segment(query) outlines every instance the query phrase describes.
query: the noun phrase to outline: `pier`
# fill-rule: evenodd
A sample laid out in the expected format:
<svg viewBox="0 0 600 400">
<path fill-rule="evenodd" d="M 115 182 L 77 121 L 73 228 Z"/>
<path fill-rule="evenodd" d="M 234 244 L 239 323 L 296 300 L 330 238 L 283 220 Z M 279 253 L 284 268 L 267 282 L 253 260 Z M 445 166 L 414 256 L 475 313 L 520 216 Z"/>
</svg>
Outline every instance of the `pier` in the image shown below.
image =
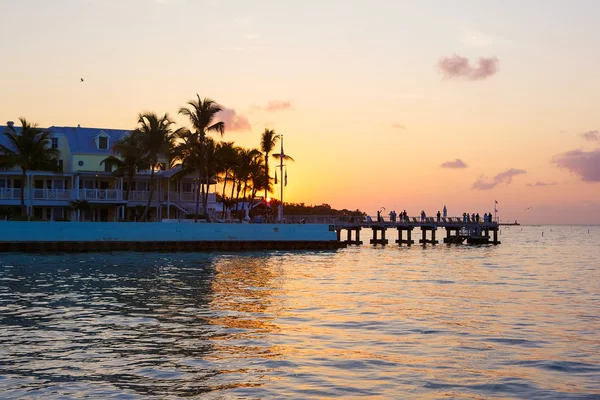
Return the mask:
<svg viewBox="0 0 600 400">
<path fill-rule="evenodd" d="M 354 244 L 359 245 L 363 243 L 360 239 L 360 233 L 362 229 L 372 229 L 372 238 L 368 242 L 373 245 L 387 245 L 389 241 L 386 237 L 386 229 L 396 229 L 398 233 L 398 238 L 395 242 L 399 245 L 405 244 L 409 246 L 414 245 L 413 230 L 421 229 L 421 237 L 417 242 L 422 245 L 435 245 L 440 242 L 436 237 L 438 230 L 446 232 L 442 243 L 451 244 L 492 244 L 497 245 L 501 243 L 498 238 L 499 230 L 499 224 L 495 222 L 477 222 L 465 221 L 459 217 L 450 217 L 437 219 L 429 217 L 424 221 L 413 217 L 403 221 L 338 221 L 334 224 L 338 240 L 347 244 Z"/>
</svg>

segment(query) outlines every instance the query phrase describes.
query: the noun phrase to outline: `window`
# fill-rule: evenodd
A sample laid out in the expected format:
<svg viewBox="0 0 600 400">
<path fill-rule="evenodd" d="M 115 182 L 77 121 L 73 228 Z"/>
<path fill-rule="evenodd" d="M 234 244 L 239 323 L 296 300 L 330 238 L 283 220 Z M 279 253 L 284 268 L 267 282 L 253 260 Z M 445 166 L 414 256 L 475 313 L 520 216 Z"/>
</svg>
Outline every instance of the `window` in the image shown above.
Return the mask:
<svg viewBox="0 0 600 400">
<path fill-rule="evenodd" d="M 0 189 L 6 188 L 10 188 L 11 187 L 11 183 L 10 179 L 0 179 Z"/>
<path fill-rule="evenodd" d="M 192 192 L 192 184 L 189 182 L 185 182 L 183 183 L 182 184 L 182 191 L 185 192 Z"/>
<path fill-rule="evenodd" d="M 63 160 L 58 160 L 58 169 L 61 173 L 63 170 L 63 164 L 64 166 Z"/>
<path fill-rule="evenodd" d="M 102 136 L 98 137 L 98 149 L 101 150 L 107 150 L 108 148 L 108 138 L 105 136 Z"/>
<path fill-rule="evenodd" d="M 54 149 L 58 149 L 58 143 L 59 145 L 58 139 L 57 137 L 53 137 L 51 140 L 51 148 Z"/>
<path fill-rule="evenodd" d="M 112 167 L 111 163 L 107 162 L 105 162 L 104 165 L 105 169 L 104 167 L 105 172 L 112 172 Z"/>
<path fill-rule="evenodd" d="M 15 179 L 14 182 L 14 188 L 20 189 L 21 187 L 22 189 L 22 183 L 21 179 Z"/>
</svg>

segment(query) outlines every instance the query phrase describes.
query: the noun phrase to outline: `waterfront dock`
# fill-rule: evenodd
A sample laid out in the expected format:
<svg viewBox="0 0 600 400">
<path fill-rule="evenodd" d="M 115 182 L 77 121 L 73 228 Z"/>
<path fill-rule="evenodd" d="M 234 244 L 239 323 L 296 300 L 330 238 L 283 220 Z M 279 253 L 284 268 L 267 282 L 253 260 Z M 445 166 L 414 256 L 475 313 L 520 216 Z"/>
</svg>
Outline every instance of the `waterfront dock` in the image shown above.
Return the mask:
<svg viewBox="0 0 600 400">
<path fill-rule="evenodd" d="M 369 229 L 373 232 L 369 243 L 375 245 L 386 245 L 390 242 L 386 237 L 386 230 L 391 229 L 396 229 L 398 233 L 397 244 L 410 246 L 415 243 L 413 236 L 413 230 L 420 229 L 421 235 L 418 242 L 423 245 L 430 244 L 434 245 L 439 243 L 436 234 L 438 230 L 445 230 L 445 236 L 442 243 L 451 244 L 492 244 L 496 245 L 502 243 L 498 240 L 499 224 L 495 222 L 473 222 L 465 221 L 461 218 L 443 218 L 439 220 L 429 217 L 424 222 L 414 217 L 403 221 L 340 221 L 335 224 L 338 241 L 358 245 L 363 244 L 360 235 L 362 229 Z"/>
</svg>

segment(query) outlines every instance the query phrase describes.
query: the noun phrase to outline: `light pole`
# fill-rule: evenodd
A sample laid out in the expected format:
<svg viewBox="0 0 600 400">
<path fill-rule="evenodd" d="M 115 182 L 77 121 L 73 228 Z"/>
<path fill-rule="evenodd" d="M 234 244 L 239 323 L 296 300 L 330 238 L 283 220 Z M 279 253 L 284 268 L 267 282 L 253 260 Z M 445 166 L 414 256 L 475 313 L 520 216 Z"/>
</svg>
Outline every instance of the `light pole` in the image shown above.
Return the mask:
<svg viewBox="0 0 600 400">
<path fill-rule="evenodd" d="M 278 210 L 278 222 L 281 223 L 283 222 L 283 189 L 285 185 L 286 178 L 283 171 L 284 164 L 283 163 L 285 156 L 283 146 L 283 135 L 279 135 L 280 137 L 280 145 L 281 145 L 279 154 L 274 154 L 274 156 L 278 156 L 280 160 L 280 166 L 279 164 L 280 172 L 280 204 Z"/>
</svg>

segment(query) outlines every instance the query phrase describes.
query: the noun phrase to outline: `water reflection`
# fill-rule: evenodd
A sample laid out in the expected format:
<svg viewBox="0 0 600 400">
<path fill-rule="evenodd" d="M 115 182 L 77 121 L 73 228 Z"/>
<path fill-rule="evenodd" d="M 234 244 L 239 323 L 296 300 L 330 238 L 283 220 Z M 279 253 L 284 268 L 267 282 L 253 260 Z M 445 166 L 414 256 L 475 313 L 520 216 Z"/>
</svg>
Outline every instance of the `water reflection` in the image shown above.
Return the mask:
<svg viewBox="0 0 600 400">
<path fill-rule="evenodd" d="M 0 390 L 3 398 L 43 397 L 140 398 L 194 397 L 289 398 L 371 397 L 390 398 L 598 398 L 599 392 L 600 361 L 598 327 L 600 308 L 597 286 L 600 276 L 596 249 L 600 241 L 600 227 L 580 241 L 581 232 L 568 227 L 542 235 L 538 228 L 502 232 L 502 246 L 372 247 L 352 247 L 338 252 L 265 252 L 230 254 L 164 254 L 0 255 Z"/>
</svg>

